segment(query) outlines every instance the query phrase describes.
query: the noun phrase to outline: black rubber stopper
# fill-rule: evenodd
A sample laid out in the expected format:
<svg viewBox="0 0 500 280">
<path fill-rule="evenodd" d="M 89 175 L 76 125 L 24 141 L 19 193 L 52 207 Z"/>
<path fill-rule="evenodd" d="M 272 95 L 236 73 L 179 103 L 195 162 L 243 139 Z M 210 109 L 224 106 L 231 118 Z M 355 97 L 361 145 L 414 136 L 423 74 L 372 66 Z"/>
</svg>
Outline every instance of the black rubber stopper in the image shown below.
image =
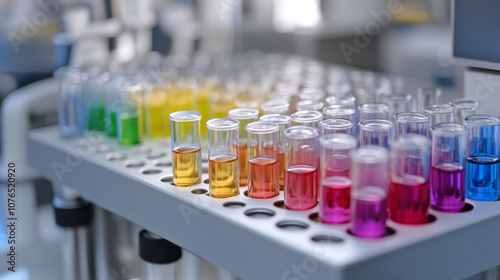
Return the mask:
<svg viewBox="0 0 500 280">
<path fill-rule="evenodd" d="M 161 237 L 151 233 L 146 230 L 142 230 L 139 235 L 139 246 L 140 256 L 144 261 L 157 264 L 166 264 L 174 262 L 180 259 L 182 255 L 182 249 L 178 246 L 171 242 Z"/>
<path fill-rule="evenodd" d="M 85 203 L 77 207 L 71 208 L 64 208 L 54 205 L 55 215 L 56 224 L 62 227 L 75 227 L 88 225 L 92 220 L 92 205 L 89 203 Z"/>
</svg>

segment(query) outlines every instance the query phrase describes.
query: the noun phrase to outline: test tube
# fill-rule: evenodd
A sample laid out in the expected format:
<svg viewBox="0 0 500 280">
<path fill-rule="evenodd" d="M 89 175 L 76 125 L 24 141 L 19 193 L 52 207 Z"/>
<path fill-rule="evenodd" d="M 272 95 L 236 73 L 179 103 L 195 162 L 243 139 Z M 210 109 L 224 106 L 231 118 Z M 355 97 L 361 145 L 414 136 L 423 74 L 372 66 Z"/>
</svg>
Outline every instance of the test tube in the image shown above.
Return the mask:
<svg viewBox="0 0 500 280">
<path fill-rule="evenodd" d="M 248 134 L 245 128 L 246 125 L 257 120 L 258 118 L 259 111 L 255 109 L 247 108 L 239 108 L 228 111 L 228 117 L 232 119 L 238 120 L 240 122 L 239 133 L 239 154 L 238 152 L 240 158 L 239 163 L 240 177 L 239 181 L 241 186 L 248 186 L 248 144 L 247 142 L 248 138 Z"/>
<path fill-rule="evenodd" d="M 118 100 L 116 110 L 116 119 L 118 139 L 122 145 L 135 145 L 141 143 L 142 139 L 143 126 L 142 111 L 143 106 L 142 101 L 144 88 L 141 84 L 133 81 L 128 81 L 118 85 L 116 93 L 116 100 Z"/>
<path fill-rule="evenodd" d="M 304 210 L 312 208 L 317 204 L 318 178 L 317 140 L 318 136 L 318 132 L 316 128 L 304 126 L 293 126 L 285 130 L 285 176 L 284 199 L 284 203 L 287 209 L 296 210 Z"/>
<path fill-rule="evenodd" d="M 478 114 L 479 106 L 479 101 L 472 99 L 456 99 L 451 102 L 451 104 L 454 108 L 454 115 L 455 123 L 461 124 L 464 125 L 464 119 L 469 116 Z"/>
<path fill-rule="evenodd" d="M 431 194 L 430 199 L 432 207 L 437 210 L 445 212 L 458 212 L 465 206 L 465 180 L 467 140 L 468 129 L 463 125 L 448 123 L 442 123 L 432 126 L 431 131 L 432 143 L 430 181 L 430 186 Z"/>
<path fill-rule="evenodd" d="M 404 112 L 402 113 L 397 113 L 395 116 L 395 126 L 396 126 L 395 130 L 396 137 L 406 134 L 419 134 L 428 137 L 429 133 L 429 116 L 425 114 L 421 113 L 413 112 Z"/>
<path fill-rule="evenodd" d="M 368 145 L 374 145 L 383 147 L 388 148 L 388 142 L 391 138 L 393 133 L 393 128 L 394 124 L 388 120 L 376 119 L 370 119 L 368 120 L 364 120 L 359 123 L 360 131 L 359 138 L 361 146 Z"/>
<path fill-rule="evenodd" d="M 279 147 L 279 175 L 280 189 L 283 189 L 284 185 L 285 171 L 285 141 L 284 132 L 287 128 L 291 126 L 291 116 L 286 116 L 274 114 L 268 114 L 270 115 L 265 115 L 259 118 L 261 121 L 270 122 L 278 125 L 279 129 L 279 139 L 278 143 Z"/>
<path fill-rule="evenodd" d="M 354 235 L 363 238 L 379 238 L 384 236 L 386 232 L 387 208 L 387 204 L 389 184 L 389 155 L 387 149 L 375 146 L 362 146 L 350 152 L 352 189 L 352 202 L 351 202 L 353 222 L 350 232 Z"/>
<path fill-rule="evenodd" d="M 324 106 L 324 103 L 320 101 L 314 100 L 304 100 L 297 102 L 296 107 L 297 111 L 316 111 L 321 112 Z"/>
<path fill-rule="evenodd" d="M 119 75 L 111 77 L 108 81 L 105 86 L 106 104 L 105 120 L 106 124 L 106 132 L 108 137 L 114 137 L 114 138 L 118 137 L 117 126 L 117 108 L 119 104 L 119 100 L 117 92 L 121 85 L 127 82 L 126 77 Z"/>
<path fill-rule="evenodd" d="M 418 112 L 423 112 L 425 108 L 426 108 L 432 105 L 440 104 L 441 102 L 441 90 L 438 88 L 419 88 L 417 91 L 417 108 L 416 108 Z"/>
<path fill-rule="evenodd" d="M 109 74 L 100 67 L 93 67 L 82 73 L 83 80 L 82 87 L 84 106 L 84 112 L 86 124 L 86 128 L 89 130 L 98 131 L 105 131 L 105 83 L 109 78 Z"/>
<path fill-rule="evenodd" d="M 319 101 L 323 100 L 325 96 L 325 92 L 322 89 L 318 88 L 304 88 L 298 95 L 299 99 L 302 100 L 312 100 Z"/>
<path fill-rule="evenodd" d="M 159 139 L 168 137 L 170 135 L 169 126 L 167 98 L 167 85 L 162 82 L 157 81 L 153 83 L 149 83 L 144 97 L 144 108 L 145 130 L 146 136 L 152 139 Z"/>
<path fill-rule="evenodd" d="M 297 126 L 307 126 L 312 127 L 318 129 L 319 127 L 319 123 L 323 118 L 323 114 L 319 112 L 315 111 L 299 111 L 291 115 L 292 121 L 292 125 Z"/>
<path fill-rule="evenodd" d="M 390 141 L 390 179 L 389 210 L 389 215 L 392 221 L 404 224 L 421 224 L 428 223 L 429 219 L 429 215 L 428 210 L 430 202 L 429 173 L 430 147 L 430 141 L 427 137 L 416 134 L 406 134 Z"/>
<path fill-rule="evenodd" d="M 359 120 L 361 121 L 369 119 L 383 119 L 388 120 L 389 118 L 389 109 L 390 109 L 388 105 L 383 103 L 365 103 L 367 104 L 363 104 L 358 107 L 359 113 Z"/>
<path fill-rule="evenodd" d="M 356 110 L 353 108 L 349 106 L 337 105 L 331 105 L 329 106 L 324 108 L 323 110 L 324 118 L 327 119 L 344 119 L 349 120 L 355 123 L 356 117 Z"/>
<path fill-rule="evenodd" d="M 356 104 L 356 99 L 354 96 L 348 95 L 344 95 L 346 96 L 330 96 L 327 98 L 326 99 L 326 103 L 329 105 L 335 105 L 350 106 L 354 108 L 355 108 Z"/>
<path fill-rule="evenodd" d="M 321 179 L 322 177 L 319 202 L 320 206 L 319 217 L 322 223 L 337 224 L 349 222 L 350 218 L 351 181 L 350 179 L 350 169 L 349 152 L 357 147 L 357 140 L 352 136 L 344 134 L 331 134 L 321 138 Z"/>
<path fill-rule="evenodd" d="M 85 121 L 83 113 L 83 105 L 81 87 L 81 73 L 77 68 L 71 67 L 64 67 L 57 70 L 54 75 L 58 83 L 58 118 L 60 131 L 60 135 L 66 137 L 82 135 L 85 126 Z"/>
<path fill-rule="evenodd" d="M 429 127 L 431 127 L 436 124 L 450 122 L 454 122 L 454 109 L 451 105 L 447 104 L 437 104 L 435 105 L 431 105 L 425 108 L 424 109 L 424 113 L 428 115 L 429 117 Z"/>
<path fill-rule="evenodd" d="M 249 148 L 248 153 L 249 175 L 248 186 L 248 197 L 264 199 L 273 197 L 279 195 L 279 147 L 278 143 L 279 137 L 279 126 L 270 122 L 257 121 L 247 124 L 245 128 L 248 133 L 248 142 Z"/>
<path fill-rule="evenodd" d="M 383 103 L 388 105 L 389 107 L 389 120 L 394 121 L 394 115 L 398 113 L 405 112 L 410 112 L 412 107 L 412 96 L 409 94 L 392 93 L 394 94 L 389 94 L 385 95 L 381 98 Z"/>
<path fill-rule="evenodd" d="M 183 187 L 195 185 L 201 183 L 201 175 L 202 171 L 201 164 L 200 122 L 201 113 L 190 111 L 180 111 L 172 113 L 169 117 L 171 121 L 171 144 L 173 156 L 173 183 L 177 186 Z"/>
<path fill-rule="evenodd" d="M 474 115 L 466 118 L 465 121 L 468 128 L 469 136 L 468 142 L 469 147 L 467 156 L 466 191 L 466 197 L 473 200 L 486 201 L 494 201 L 498 199 L 500 194 L 499 187 L 500 180 L 499 179 L 500 155 L 499 149 L 500 133 L 500 119 L 494 116 L 488 115 Z"/>
<path fill-rule="evenodd" d="M 353 134 L 353 125 L 352 121 L 344 119 L 327 119 L 321 121 L 319 127 L 320 125 L 320 137 L 324 137 L 331 134 L 337 133 L 341 133 L 351 135 Z"/>
<path fill-rule="evenodd" d="M 289 115 L 290 113 L 290 103 L 284 100 L 271 100 L 261 104 L 261 109 L 263 114 L 270 114 Z"/>
<path fill-rule="evenodd" d="M 238 139 L 239 121 L 227 118 L 210 119 L 206 124 L 208 132 L 209 170 L 209 192 L 212 197 L 221 198 L 235 196 L 239 194 L 239 158 Z"/>
</svg>

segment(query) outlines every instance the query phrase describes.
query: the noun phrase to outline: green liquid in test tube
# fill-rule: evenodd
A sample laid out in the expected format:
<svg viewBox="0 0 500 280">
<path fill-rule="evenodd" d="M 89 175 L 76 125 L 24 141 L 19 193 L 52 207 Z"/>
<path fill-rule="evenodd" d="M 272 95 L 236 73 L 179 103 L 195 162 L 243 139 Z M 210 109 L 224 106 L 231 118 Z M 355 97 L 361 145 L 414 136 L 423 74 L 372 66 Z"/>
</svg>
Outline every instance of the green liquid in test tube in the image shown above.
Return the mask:
<svg viewBox="0 0 500 280">
<path fill-rule="evenodd" d="M 120 120 L 121 129 L 122 131 L 120 139 L 122 145 L 130 145 L 139 144 L 140 142 L 140 133 L 139 118 L 136 116 L 131 116 L 129 117 L 122 117 Z"/>
<path fill-rule="evenodd" d="M 101 106 L 93 106 L 88 109 L 87 128 L 88 130 L 99 131 L 105 131 L 105 107 Z"/>
<path fill-rule="evenodd" d="M 110 137 L 117 137 L 116 113 L 116 111 L 112 110 L 113 111 L 109 111 L 109 123 L 106 128 L 107 132 L 107 135 Z"/>
</svg>

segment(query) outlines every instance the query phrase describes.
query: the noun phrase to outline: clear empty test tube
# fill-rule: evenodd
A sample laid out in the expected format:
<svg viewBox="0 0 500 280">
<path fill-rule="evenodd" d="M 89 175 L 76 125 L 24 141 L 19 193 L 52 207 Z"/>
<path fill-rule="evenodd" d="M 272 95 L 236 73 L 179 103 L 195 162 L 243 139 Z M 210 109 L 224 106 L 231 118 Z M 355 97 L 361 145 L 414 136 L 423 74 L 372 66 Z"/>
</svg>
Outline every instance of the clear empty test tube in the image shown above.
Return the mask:
<svg viewBox="0 0 500 280">
<path fill-rule="evenodd" d="M 478 114 L 479 106 L 479 101 L 472 99 L 456 99 L 451 102 L 451 104 L 454 108 L 454 115 L 455 123 L 461 124 L 464 125 L 464 122 L 465 118 L 469 116 Z"/>
<path fill-rule="evenodd" d="M 412 96 L 409 94 L 403 94 L 395 93 L 391 94 L 383 95 L 382 100 L 383 103 L 388 105 L 389 107 L 389 120 L 394 121 L 395 119 L 395 114 L 403 112 L 411 112 L 412 106 Z"/>
<path fill-rule="evenodd" d="M 143 88 L 141 84 L 137 82 L 129 81 L 118 86 L 116 93 L 116 99 L 118 102 L 116 109 L 116 119 L 118 139 L 122 145 L 133 145 L 140 144 L 142 140 L 143 126 L 143 121 L 142 117 L 143 107 L 142 101 L 143 95 Z"/>
<path fill-rule="evenodd" d="M 278 125 L 279 129 L 279 139 L 278 143 L 279 147 L 279 175 L 280 189 L 284 189 L 285 167 L 285 140 L 284 131 L 291 126 L 291 117 L 282 115 L 274 114 L 268 114 L 270 115 L 265 115 L 260 118 L 261 121 L 270 122 Z"/>
<path fill-rule="evenodd" d="M 431 88 L 419 88 L 417 91 L 417 101 L 416 108 L 417 112 L 424 112 L 424 109 L 432 105 L 436 105 L 441 103 L 441 91 L 439 88 L 435 88 L 429 87 Z"/>
<path fill-rule="evenodd" d="M 248 196 L 254 198 L 264 199 L 273 197 L 278 195 L 280 190 L 279 183 L 279 126 L 270 122 L 257 121 L 247 124 L 245 127 L 248 133 L 248 161 L 249 169 L 248 174 L 249 178 L 248 183 Z"/>
<path fill-rule="evenodd" d="M 317 140 L 319 135 L 316 128 L 304 126 L 293 126 L 285 130 L 285 176 L 284 199 L 284 203 L 287 209 L 296 210 L 304 210 L 312 208 L 317 204 L 318 178 Z"/>
<path fill-rule="evenodd" d="M 60 131 L 60 135 L 66 137 L 82 135 L 85 126 L 85 121 L 83 113 L 83 106 L 81 86 L 81 73 L 77 68 L 71 67 L 64 67 L 57 70 L 54 75 L 58 83 L 58 118 Z"/>
<path fill-rule="evenodd" d="M 314 100 L 304 100 L 297 102 L 296 107 L 297 111 L 316 111 L 321 112 L 324 107 L 324 103 L 322 101 Z"/>
<path fill-rule="evenodd" d="M 353 122 L 349 120 L 345 119 L 325 119 L 327 120 L 322 120 L 319 125 L 320 129 L 320 137 L 325 137 L 331 134 L 338 133 L 353 135 Z"/>
<path fill-rule="evenodd" d="M 319 196 L 319 205 L 320 203 L 319 217 L 322 223 L 335 224 L 345 223 L 350 221 L 351 183 L 350 176 L 350 167 L 349 152 L 357 147 L 357 140 L 352 136 L 344 134 L 331 134 L 321 138 L 321 184 Z"/>
<path fill-rule="evenodd" d="M 279 99 L 277 100 L 272 100 L 265 102 L 261 104 L 261 110 L 264 115 L 269 114 L 289 115 L 290 113 L 290 104 L 288 101 Z"/>
<path fill-rule="evenodd" d="M 259 111 L 255 109 L 247 108 L 239 108 L 228 111 L 228 117 L 232 119 L 238 120 L 240 122 L 239 133 L 239 153 L 240 161 L 239 159 L 240 181 L 240 186 L 248 186 L 248 144 L 247 142 L 248 138 L 248 134 L 245 128 L 246 125 L 252 122 L 257 121 L 259 113 Z"/>
<path fill-rule="evenodd" d="M 201 177 L 202 173 L 201 160 L 200 126 L 201 114 L 197 112 L 189 111 L 180 111 L 170 114 L 171 126 L 171 144 L 173 156 L 173 183 L 177 186 L 191 186 L 201 183 Z"/>
<path fill-rule="evenodd" d="M 367 119 L 369 120 L 364 120 L 359 123 L 360 131 L 359 138 L 360 146 L 371 145 L 379 146 L 383 147 L 388 148 L 388 141 L 392 138 L 394 125 L 391 121 L 379 119 Z"/>
<path fill-rule="evenodd" d="M 466 127 L 462 125 L 449 123 L 441 123 L 431 127 L 431 167 L 429 183 L 431 192 L 430 197 L 431 206 L 437 210 L 445 212 L 458 212 L 465 206 L 465 180 L 467 140 L 468 131 Z"/>
<path fill-rule="evenodd" d="M 448 104 L 438 104 L 436 105 L 431 105 L 427 107 L 424 109 L 424 113 L 428 115 L 429 117 L 429 127 L 432 127 L 434 125 L 441 123 L 454 122 L 454 107 Z"/>
<path fill-rule="evenodd" d="M 389 215 L 392 221 L 404 224 L 424 224 L 429 222 L 429 215 L 428 211 L 430 203 L 429 172 L 430 148 L 430 141 L 427 137 L 416 134 L 407 134 L 390 141 L 390 174 Z"/>
<path fill-rule="evenodd" d="M 402 113 L 397 113 L 395 116 L 395 133 L 396 137 L 406 134 L 417 134 L 422 135 L 428 137 L 429 133 L 429 116 L 425 114 L 421 113 L 413 112 L 406 112 Z"/>
<path fill-rule="evenodd" d="M 387 149 L 375 146 L 365 146 L 356 149 L 350 152 L 352 191 L 351 197 L 352 224 L 351 233 L 356 236 L 363 238 L 379 238 L 384 236 L 387 230 L 386 225 L 387 215 L 388 217 L 387 205 L 389 185 L 389 155 Z"/>
<path fill-rule="evenodd" d="M 383 103 L 365 103 L 367 104 L 363 104 L 358 107 L 359 115 L 359 120 L 361 121 L 371 119 L 383 119 L 388 120 L 389 118 L 389 109 L 390 109 L 388 105 Z"/>
<path fill-rule="evenodd" d="M 500 194 L 499 187 L 500 147 L 500 118 L 489 115 L 474 115 L 466 118 L 465 121 L 468 128 L 469 147 L 468 147 L 466 175 L 466 197 L 473 200 L 486 201 L 494 201 L 498 199 Z"/>
<path fill-rule="evenodd" d="M 212 197 L 221 198 L 235 196 L 239 194 L 239 149 L 238 145 L 239 121 L 227 118 L 210 119 L 206 124 L 208 132 L 209 172 L 209 192 Z"/>
</svg>

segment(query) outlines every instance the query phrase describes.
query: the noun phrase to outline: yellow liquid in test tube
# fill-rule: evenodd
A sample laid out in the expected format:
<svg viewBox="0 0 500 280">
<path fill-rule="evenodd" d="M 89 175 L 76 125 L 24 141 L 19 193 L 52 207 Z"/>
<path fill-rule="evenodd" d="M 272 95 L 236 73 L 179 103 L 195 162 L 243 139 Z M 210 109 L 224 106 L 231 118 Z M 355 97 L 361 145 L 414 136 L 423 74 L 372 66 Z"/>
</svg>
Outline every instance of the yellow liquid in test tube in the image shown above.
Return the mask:
<svg viewBox="0 0 500 280">
<path fill-rule="evenodd" d="M 181 147 L 173 150 L 173 164 L 174 172 L 173 183 L 177 186 L 190 186 L 195 185 L 201 183 L 201 149 L 196 147 Z"/>
<path fill-rule="evenodd" d="M 178 84 L 173 84 L 167 91 L 167 102 L 168 114 L 180 111 L 194 111 L 194 100 L 195 96 L 194 92 L 193 87 L 188 85 Z M 168 121 L 167 128 L 168 129 L 167 136 L 170 137 L 171 135 L 171 128 L 170 121 Z"/>
<path fill-rule="evenodd" d="M 227 117 L 228 112 L 232 109 L 236 108 L 234 98 L 234 94 L 228 90 L 223 84 L 215 89 L 212 95 L 212 102 L 213 118 L 222 118 Z"/>
<path fill-rule="evenodd" d="M 234 196 L 239 194 L 239 184 L 238 171 L 239 165 L 237 156 L 231 155 L 218 155 L 209 159 L 210 196 L 214 197 L 221 198 Z"/>
<path fill-rule="evenodd" d="M 202 139 L 206 139 L 208 132 L 206 125 L 205 125 L 207 121 L 213 118 L 213 115 L 211 106 L 212 94 L 215 90 L 213 86 L 206 84 L 202 84 L 199 88 L 197 93 L 196 100 L 196 111 L 202 115 L 201 124 L 201 133 Z"/>
<path fill-rule="evenodd" d="M 169 137 L 170 133 L 169 126 L 170 123 L 167 105 L 167 96 L 165 90 L 160 88 L 154 88 L 152 92 L 145 97 L 145 108 L 146 130 L 146 134 L 151 138 L 155 139 Z"/>
</svg>

